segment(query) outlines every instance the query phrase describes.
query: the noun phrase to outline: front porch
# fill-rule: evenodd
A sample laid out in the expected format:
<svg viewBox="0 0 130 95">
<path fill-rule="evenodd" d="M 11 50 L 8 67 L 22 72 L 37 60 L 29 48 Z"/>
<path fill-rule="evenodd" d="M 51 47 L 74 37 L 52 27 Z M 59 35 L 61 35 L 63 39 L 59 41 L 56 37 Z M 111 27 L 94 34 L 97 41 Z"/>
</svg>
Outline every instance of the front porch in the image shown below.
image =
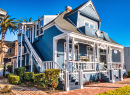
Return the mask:
<svg viewBox="0 0 130 95">
<path fill-rule="evenodd" d="M 78 35 L 73 33 L 66 34 L 64 33 L 55 37 L 54 36 L 53 43 L 53 61 L 58 63 L 62 68 L 66 69 L 71 72 L 73 72 L 74 68 L 78 70 L 83 70 L 84 72 L 97 71 L 103 70 L 114 69 L 124 68 L 124 50 L 123 46 L 122 46 L 118 44 L 106 41 L 102 40 L 104 39 L 96 38 L 94 39 L 86 37 L 82 35 Z"/>
</svg>

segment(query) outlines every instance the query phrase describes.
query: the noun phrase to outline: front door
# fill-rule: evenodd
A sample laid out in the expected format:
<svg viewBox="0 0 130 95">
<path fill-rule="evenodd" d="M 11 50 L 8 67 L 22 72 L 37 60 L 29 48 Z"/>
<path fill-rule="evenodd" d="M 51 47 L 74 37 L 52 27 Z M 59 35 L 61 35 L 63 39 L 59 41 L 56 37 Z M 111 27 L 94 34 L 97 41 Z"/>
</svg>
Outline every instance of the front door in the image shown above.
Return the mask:
<svg viewBox="0 0 130 95">
<path fill-rule="evenodd" d="M 100 62 L 103 66 L 107 68 L 106 55 L 106 50 L 100 49 Z"/>
</svg>

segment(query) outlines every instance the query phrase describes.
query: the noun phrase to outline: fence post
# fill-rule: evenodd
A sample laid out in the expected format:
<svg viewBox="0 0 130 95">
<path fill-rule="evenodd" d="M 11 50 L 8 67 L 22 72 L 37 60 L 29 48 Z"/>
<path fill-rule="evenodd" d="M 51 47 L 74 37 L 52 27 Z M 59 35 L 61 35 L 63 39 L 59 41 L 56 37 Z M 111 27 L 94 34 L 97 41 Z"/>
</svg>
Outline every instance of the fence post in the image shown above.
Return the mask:
<svg viewBox="0 0 130 95">
<path fill-rule="evenodd" d="M 79 81 L 80 89 L 83 89 L 83 70 L 80 70 L 79 73 Z"/>
<path fill-rule="evenodd" d="M 123 75 L 121 67 L 119 70 L 119 78 L 122 82 L 123 80 Z"/>
<path fill-rule="evenodd" d="M 69 91 L 69 73 L 66 69 L 64 72 L 64 78 L 65 84 L 64 87 L 65 85 L 65 90 L 68 91 Z"/>
</svg>

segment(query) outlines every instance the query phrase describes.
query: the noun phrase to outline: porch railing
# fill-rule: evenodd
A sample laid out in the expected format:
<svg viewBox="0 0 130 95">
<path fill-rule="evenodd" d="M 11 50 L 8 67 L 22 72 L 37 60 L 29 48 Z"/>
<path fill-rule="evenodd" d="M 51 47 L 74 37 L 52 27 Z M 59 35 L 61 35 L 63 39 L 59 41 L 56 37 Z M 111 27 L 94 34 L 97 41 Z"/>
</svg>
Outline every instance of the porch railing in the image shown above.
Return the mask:
<svg viewBox="0 0 130 95">
<path fill-rule="evenodd" d="M 74 67 L 78 70 L 88 71 L 89 70 L 96 70 L 96 63 L 99 63 L 97 62 L 92 62 L 78 61 L 70 61 L 70 63 L 72 63 Z"/>
<path fill-rule="evenodd" d="M 124 65 L 123 67 L 121 62 L 109 62 L 109 63 L 111 67 L 111 69 L 120 69 L 120 65 L 123 70 Z"/>
</svg>

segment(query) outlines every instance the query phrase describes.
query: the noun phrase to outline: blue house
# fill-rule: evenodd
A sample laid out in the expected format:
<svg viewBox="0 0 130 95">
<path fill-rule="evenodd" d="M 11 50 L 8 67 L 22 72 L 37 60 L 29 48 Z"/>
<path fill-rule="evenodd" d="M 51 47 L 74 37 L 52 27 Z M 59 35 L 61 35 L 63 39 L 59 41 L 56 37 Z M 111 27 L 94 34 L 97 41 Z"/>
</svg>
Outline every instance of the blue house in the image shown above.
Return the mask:
<svg viewBox="0 0 130 95">
<path fill-rule="evenodd" d="M 34 64 L 37 68 L 39 72 L 43 72 L 47 69 L 53 69 L 51 68 L 60 69 L 61 71 L 59 77 L 59 87 L 62 87 L 62 83 L 64 85 L 65 89 L 65 90 L 69 90 L 74 89 L 83 88 L 83 83 L 87 81 L 97 81 L 102 78 L 106 81 L 111 82 L 120 81 L 118 80 L 123 80 L 123 75 L 125 71 L 124 66 L 124 46 L 117 43 L 108 36 L 108 33 L 105 32 L 100 30 L 101 24 L 101 19 L 98 14 L 91 0 L 90 0 L 76 8 L 72 10 L 72 7 L 69 6 L 65 7 L 65 11 L 56 15 L 45 15 L 39 19 L 35 22 L 24 22 L 19 25 L 18 43 L 17 62 L 17 67 L 21 67 L 27 65 L 31 66 L 30 67 L 30 72 L 33 72 L 33 66 Z"/>
</svg>

